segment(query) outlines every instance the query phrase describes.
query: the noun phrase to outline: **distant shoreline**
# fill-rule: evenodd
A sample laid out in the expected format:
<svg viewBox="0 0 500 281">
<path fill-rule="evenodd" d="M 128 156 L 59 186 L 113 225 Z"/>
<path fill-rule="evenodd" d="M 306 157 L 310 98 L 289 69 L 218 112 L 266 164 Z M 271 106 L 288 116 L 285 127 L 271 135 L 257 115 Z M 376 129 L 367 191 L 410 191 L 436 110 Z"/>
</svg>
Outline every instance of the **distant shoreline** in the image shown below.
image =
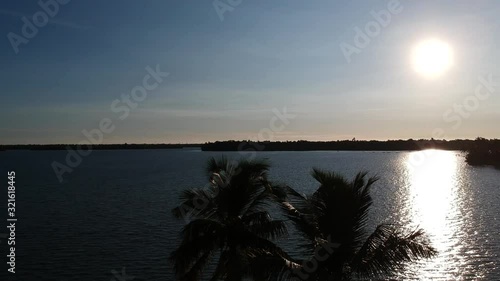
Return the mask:
<svg viewBox="0 0 500 281">
<path fill-rule="evenodd" d="M 92 145 L 91 150 L 133 150 L 156 149 L 200 149 L 203 151 L 239 151 L 243 152 L 256 151 L 416 151 L 428 149 L 437 149 L 455 151 L 467 151 L 481 147 L 487 147 L 491 149 L 500 150 L 500 139 L 489 139 L 479 138 L 475 140 L 436 140 L 432 139 L 428 140 L 423 139 L 417 140 L 410 139 L 408 140 L 369 141 L 361 140 L 317 141 L 266 141 L 262 142 L 248 141 L 222 141 L 193 144 L 106 144 Z M 72 144 L 49 144 L 45 145 L 0 145 L 0 151 L 15 150 L 33 150 L 37 151 L 46 150 L 89 149 L 89 147 Z"/>
<path fill-rule="evenodd" d="M 93 150 L 133 150 L 156 149 L 178 149 L 193 148 L 197 148 L 201 149 L 201 144 L 100 144 L 98 145 L 92 145 L 91 148 Z M 54 151 L 72 149 L 80 149 L 86 150 L 90 147 L 75 145 L 77 144 L 49 144 L 47 145 L 0 145 L 0 151 L 19 150 L 42 151 Z"/>
<path fill-rule="evenodd" d="M 428 140 L 423 139 L 417 140 L 410 139 L 406 140 L 370 141 L 346 140 L 322 142 L 298 141 L 274 142 L 233 141 L 218 142 L 203 144 L 202 151 L 301 151 L 418 151 L 428 149 L 435 149 L 459 151 L 468 151 L 480 147 L 486 147 L 497 150 L 500 149 L 500 139 L 494 139 L 490 140 L 482 138 L 478 138 L 475 140 L 436 140 L 432 139 Z"/>
</svg>

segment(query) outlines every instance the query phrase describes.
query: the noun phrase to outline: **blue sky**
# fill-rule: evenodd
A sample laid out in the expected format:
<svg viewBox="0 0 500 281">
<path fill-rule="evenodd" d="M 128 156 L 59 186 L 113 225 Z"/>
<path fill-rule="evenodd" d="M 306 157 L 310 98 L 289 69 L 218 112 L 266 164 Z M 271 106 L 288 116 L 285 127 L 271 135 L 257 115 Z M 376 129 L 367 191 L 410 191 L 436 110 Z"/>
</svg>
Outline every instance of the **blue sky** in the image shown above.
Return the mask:
<svg viewBox="0 0 500 281">
<path fill-rule="evenodd" d="M 307 140 L 431 138 L 436 128 L 442 128 L 445 138 L 500 137 L 500 90 L 496 90 L 472 110 L 463 115 L 448 110 L 474 96 L 479 77 L 490 77 L 494 81 L 500 81 L 498 19 L 499 1 L 400 1 L 401 13 L 392 14 L 389 24 L 371 38 L 369 44 L 347 61 L 340 47 L 341 42 L 354 45 L 355 27 L 363 28 L 375 18 L 369 13 L 388 9 L 389 1 L 254 1 L 244 0 L 220 18 L 211 1 L 73 1 L 59 7 L 59 11 L 25 44 L 20 44 L 17 55 L 8 37 L 9 32 L 22 35 L 23 17 L 30 19 L 41 9 L 37 1 L 3 1 L 0 5 L 0 75 L 2 83 L 2 105 L 0 113 L 0 143 L 77 143 L 85 138 L 81 131 L 99 128 L 100 119 L 110 118 L 117 129 L 103 136 L 103 143 L 127 143 L 199 142 L 232 139 L 258 139 L 261 131 L 269 127 L 275 110 L 285 108 L 296 117 L 271 136 L 275 140 Z M 438 78 L 429 79 L 416 73 L 411 67 L 411 51 L 417 43 L 428 38 L 437 38 L 447 43 L 453 51 L 453 66 Z M 110 108 L 111 103 L 142 83 L 147 66 L 157 66 L 170 74 L 122 121 Z"/>
</svg>

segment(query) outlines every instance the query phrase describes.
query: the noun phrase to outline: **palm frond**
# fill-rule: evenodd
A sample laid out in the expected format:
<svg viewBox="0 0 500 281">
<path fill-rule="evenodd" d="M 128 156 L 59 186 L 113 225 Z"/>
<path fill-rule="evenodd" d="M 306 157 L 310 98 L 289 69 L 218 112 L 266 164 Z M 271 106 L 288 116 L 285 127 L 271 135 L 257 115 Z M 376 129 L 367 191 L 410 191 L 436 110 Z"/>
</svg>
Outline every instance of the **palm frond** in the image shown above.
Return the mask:
<svg viewBox="0 0 500 281">
<path fill-rule="evenodd" d="M 267 212 L 262 212 L 254 214 L 251 219 L 247 217 L 243 218 L 243 222 L 248 226 L 248 230 L 253 233 L 263 238 L 272 240 L 288 235 L 287 227 L 284 221 L 280 220 L 272 220 L 270 216 Z"/>
<path fill-rule="evenodd" d="M 301 261 L 297 261 L 288 259 L 280 256 L 273 255 L 269 253 L 263 252 L 253 252 L 250 259 L 249 268 L 250 273 L 249 276 L 254 280 L 278 280 L 282 281 L 287 280 L 297 280 L 295 272 L 301 269 Z"/>
<path fill-rule="evenodd" d="M 373 203 L 370 193 L 372 186 L 378 181 L 378 177 L 371 177 L 366 180 L 365 179 L 368 173 L 366 172 L 359 172 L 356 176 L 350 185 L 354 194 L 356 209 L 354 216 L 354 222 L 352 227 L 356 237 L 354 243 L 358 246 L 362 244 L 364 237 L 364 229 L 368 220 L 369 210 Z"/>
<path fill-rule="evenodd" d="M 268 161 L 264 159 L 259 159 L 255 160 L 241 160 L 238 164 L 237 166 L 239 171 L 238 175 L 241 174 L 246 175 L 244 176 L 248 178 L 253 177 L 266 177 L 270 167 L 270 165 Z"/>
<path fill-rule="evenodd" d="M 303 243 L 300 246 L 309 254 L 313 252 L 311 252 L 316 246 L 316 242 L 318 238 L 323 236 L 319 230 L 316 219 L 312 213 L 306 208 L 298 209 L 293 205 L 288 202 L 284 202 L 280 204 L 281 209 L 287 219 L 288 218 L 292 223 L 295 227 L 307 242 Z"/>
<path fill-rule="evenodd" d="M 316 179 L 321 185 L 330 185 L 332 186 L 339 185 L 341 186 L 347 183 L 347 180 L 341 175 L 334 172 L 328 172 L 317 168 L 313 168 L 311 174 L 315 180 Z"/>
<path fill-rule="evenodd" d="M 266 191 L 265 187 L 260 185 L 259 183 L 253 185 L 249 185 L 247 189 L 241 192 L 246 192 L 246 194 L 241 194 L 243 199 L 242 205 L 240 209 L 239 215 L 244 216 L 249 213 L 254 213 L 262 211 L 265 207 L 269 207 L 270 199 L 272 195 Z"/>
<path fill-rule="evenodd" d="M 211 279 L 209 280 L 211 281 L 215 281 L 223 279 L 227 274 L 228 273 L 227 269 L 229 267 L 227 266 L 229 258 L 230 258 L 229 255 L 228 251 L 224 250 L 221 250 L 221 253 L 220 253 L 218 262 Z"/>
<path fill-rule="evenodd" d="M 209 177 L 209 188 L 185 190 L 181 195 L 181 205 L 173 209 L 172 213 L 178 218 L 185 217 L 189 212 L 189 222 L 181 233 L 182 240 L 178 248 L 172 253 L 170 258 L 174 263 L 174 268 L 180 280 L 194 280 L 200 277 L 201 272 L 215 252 L 220 254 L 216 270 L 212 276 L 212 280 L 240 278 L 250 273 L 248 269 L 250 261 L 262 255 L 277 257 L 285 259 L 288 257 L 284 251 L 267 239 L 274 239 L 287 234 L 286 224 L 282 221 L 274 220 L 269 216 L 268 210 L 273 202 L 280 202 L 286 199 L 286 194 L 281 187 L 270 183 L 267 178 L 269 167 L 268 161 L 259 160 L 251 161 L 242 160 L 238 162 L 229 160 L 223 156 L 218 159 L 213 158 L 209 159 L 205 170 Z"/>
<path fill-rule="evenodd" d="M 201 269 L 204 262 L 199 260 L 206 254 L 211 255 L 219 246 L 221 238 L 224 236 L 222 225 L 215 221 L 203 219 L 198 219 L 191 222 L 184 227 L 181 233 L 182 240 L 180 246 L 170 255 L 170 260 L 174 262 L 174 269 L 178 276 L 183 276 L 191 271 L 197 263 Z M 189 274 L 194 274 L 193 272 Z"/>
<path fill-rule="evenodd" d="M 403 269 L 408 262 L 412 262 L 424 258 L 430 258 L 435 256 L 437 252 L 430 244 L 423 231 L 419 229 L 405 234 L 392 225 L 383 224 L 378 226 L 374 232 L 369 237 L 359 251 L 358 251 L 350 264 L 352 269 L 358 276 L 371 278 L 381 276 Z"/>
<path fill-rule="evenodd" d="M 346 254 L 345 258 L 347 258 L 348 253 L 353 251 L 361 245 L 365 237 L 364 228 L 366 224 L 368 216 L 368 211 L 372 203 L 372 199 L 370 195 L 370 189 L 377 180 L 377 178 L 373 177 L 366 180 L 367 172 L 359 172 L 351 182 L 342 176 L 333 172 L 325 172 L 318 169 L 313 169 L 313 175 L 321 184 L 320 188 L 309 198 L 314 213 L 318 220 L 318 224 L 321 233 L 337 242 L 342 244 Z"/>
<path fill-rule="evenodd" d="M 186 273 L 178 275 L 178 279 L 181 281 L 199 281 L 204 267 L 206 266 L 209 261 L 212 254 L 211 252 L 207 252 L 203 254 L 202 254 Z"/>
<path fill-rule="evenodd" d="M 220 173 L 221 171 L 225 171 L 228 167 L 228 160 L 223 154 L 218 160 L 214 157 L 210 157 L 207 162 L 205 169 L 206 173 L 210 176 L 214 173 Z"/>
<path fill-rule="evenodd" d="M 181 201 L 180 205 L 172 209 L 172 213 L 176 218 L 180 219 L 182 218 L 188 221 L 192 218 L 201 217 L 209 218 L 215 212 L 213 203 L 214 197 L 214 192 L 210 190 L 206 189 L 189 189 L 183 191 L 180 196 Z"/>
</svg>

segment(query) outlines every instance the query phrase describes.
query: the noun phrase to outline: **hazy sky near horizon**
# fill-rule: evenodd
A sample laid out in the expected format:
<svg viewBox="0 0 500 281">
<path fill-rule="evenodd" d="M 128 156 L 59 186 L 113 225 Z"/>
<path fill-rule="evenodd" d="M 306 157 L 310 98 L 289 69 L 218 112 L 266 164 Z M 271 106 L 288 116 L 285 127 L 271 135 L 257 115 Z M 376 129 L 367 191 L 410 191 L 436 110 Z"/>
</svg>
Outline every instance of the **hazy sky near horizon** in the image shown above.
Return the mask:
<svg viewBox="0 0 500 281">
<path fill-rule="evenodd" d="M 0 120 L 0 143 L 76 143 L 86 138 L 81 131 L 97 129 L 102 118 L 110 118 L 115 129 L 103 135 L 103 143 L 127 143 L 199 142 L 233 139 L 259 139 L 259 135 L 276 140 L 397 139 L 430 138 L 439 127 L 445 138 L 500 138 L 500 56 L 499 19 L 500 1 L 399 1 L 400 13 L 392 13 L 388 23 L 373 32 L 365 45 L 356 44 L 357 26 L 366 34 L 365 26 L 375 20 L 372 12 L 387 11 L 391 1 L 354 1 L 244 0 L 220 17 L 211 1 L 90 1 L 72 1 L 60 7 L 56 14 L 32 37 L 19 44 L 17 55 L 8 34 L 23 36 L 23 16 L 32 21 L 33 15 L 43 9 L 34 1 L 3 1 L 0 5 L 0 74 L 2 85 Z M 452 66 L 438 77 L 429 78 L 417 73 L 412 66 L 412 52 L 419 43 L 429 39 L 437 39 L 447 44 L 452 52 Z M 113 102 L 143 83 L 147 66 L 170 74 L 125 116 L 110 107 Z M 276 121 L 273 111 L 284 109 L 295 116 L 287 125 Z M 348 45 L 358 50 L 347 59 L 341 47 Z M 485 85 L 479 77 L 492 80 L 495 85 Z M 483 90 L 479 99 L 477 88 Z"/>
</svg>

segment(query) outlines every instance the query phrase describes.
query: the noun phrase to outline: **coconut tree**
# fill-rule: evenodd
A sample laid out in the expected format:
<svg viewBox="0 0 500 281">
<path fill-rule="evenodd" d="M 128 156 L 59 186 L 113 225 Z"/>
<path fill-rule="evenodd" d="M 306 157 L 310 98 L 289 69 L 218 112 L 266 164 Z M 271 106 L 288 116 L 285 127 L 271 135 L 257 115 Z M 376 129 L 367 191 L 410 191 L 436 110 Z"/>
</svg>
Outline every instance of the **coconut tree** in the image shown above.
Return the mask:
<svg viewBox="0 0 500 281">
<path fill-rule="evenodd" d="M 199 280 L 203 271 L 212 259 L 216 265 L 210 280 L 241 280 L 247 277 L 258 279 L 259 272 L 254 269 L 263 258 L 272 258 L 275 263 L 278 259 L 283 264 L 292 263 L 286 253 L 270 240 L 287 235 L 287 230 L 284 222 L 280 220 L 274 220 L 268 211 L 271 205 L 283 200 L 286 194 L 283 189 L 269 182 L 267 175 L 269 164 L 264 161 L 244 161 L 232 162 L 223 157 L 217 160 L 213 158 L 209 159 L 206 170 L 209 183 L 206 187 L 186 190 L 181 195 L 182 204 L 171 211 L 176 217 L 185 219 L 187 223 L 181 233 L 181 241 L 179 247 L 170 255 L 178 280 Z"/>
<path fill-rule="evenodd" d="M 336 173 L 313 169 L 312 175 L 321 186 L 310 196 L 304 196 L 289 187 L 290 202 L 282 202 L 283 209 L 287 216 L 293 223 L 306 242 L 301 246 L 304 251 L 304 255 L 310 258 L 303 262 L 303 266 L 300 270 L 290 271 L 281 277 L 308 280 L 349 280 L 353 278 L 376 278 L 385 277 L 402 269 L 407 264 L 423 258 L 432 258 L 437 252 L 429 243 L 421 229 L 409 231 L 395 225 L 381 224 L 369 236 L 367 232 L 367 221 L 372 201 L 370 190 L 378 178 L 373 177 L 367 178 L 367 173 L 358 173 L 355 178 L 351 181 Z"/>
</svg>

